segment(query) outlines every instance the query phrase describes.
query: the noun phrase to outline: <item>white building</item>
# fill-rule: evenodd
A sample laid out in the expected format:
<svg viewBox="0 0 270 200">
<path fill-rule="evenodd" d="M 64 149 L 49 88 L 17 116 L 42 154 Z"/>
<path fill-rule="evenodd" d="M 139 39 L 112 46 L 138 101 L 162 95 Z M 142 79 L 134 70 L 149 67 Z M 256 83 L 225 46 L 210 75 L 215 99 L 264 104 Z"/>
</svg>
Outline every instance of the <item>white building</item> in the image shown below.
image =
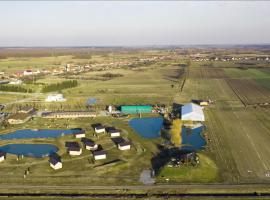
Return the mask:
<svg viewBox="0 0 270 200">
<path fill-rule="evenodd" d="M 82 138 L 81 140 L 84 144 L 85 148 L 88 150 L 94 151 L 98 149 L 98 144 L 97 144 L 91 140 L 87 138 Z"/>
<path fill-rule="evenodd" d="M 33 75 L 33 71 L 31 70 L 26 70 L 22 72 L 24 73 L 23 74 L 24 76 Z"/>
<path fill-rule="evenodd" d="M 204 113 L 203 112 L 203 108 L 201 106 L 191 103 L 187 104 L 183 106 L 182 105 L 181 112 L 181 119 L 183 120 L 200 121 L 205 121 Z"/>
<path fill-rule="evenodd" d="M 62 167 L 62 163 L 60 157 L 57 155 L 52 155 L 54 156 L 50 156 L 49 162 L 51 167 L 55 170 L 61 169 Z"/>
<path fill-rule="evenodd" d="M 6 153 L 5 152 L 1 152 L 0 150 L 0 162 L 3 162 L 6 158 Z"/>
<path fill-rule="evenodd" d="M 69 155 L 74 156 L 81 155 L 82 151 L 82 149 L 81 148 L 76 146 L 73 146 L 68 148 Z"/>
<path fill-rule="evenodd" d="M 62 102 L 67 100 L 63 97 L 63 94 L 51 94 L 50 96 L 49 94 L 45 100 L 47 102 Z"/>
<path fill-rule="evenodd" d="M 120 130 L 114 129 L 106 131 L 109 133 L 112 138 L 115 137 L 120 137 Z"/>
<path fill-rule="evenodd" d="M 131 146 L 131 143 L 127 141 L 126 142 L 120 143 L 118 145 L 118 149 L 121 150 L 130 150 Z"/>
<path fill-rule="evenodd" d="M 102 150 L 100 151 L 94 151 L 93 154 L 95 160 L 99 160 L 106 159 L 106 152 Z"/>
<path fill-rule="evenodd" d="M 96 126 L 95 128 L 95 132 L 98 133 L 105 133 L 105 127 L 103 126 Z"/>
<path fill-rule="evenodd" d="M 84 138 L 85 136 L 85 131 L 83 130 L 79 131 L 81 132 L 75 133 L 75 138 Z"/>
</svg>

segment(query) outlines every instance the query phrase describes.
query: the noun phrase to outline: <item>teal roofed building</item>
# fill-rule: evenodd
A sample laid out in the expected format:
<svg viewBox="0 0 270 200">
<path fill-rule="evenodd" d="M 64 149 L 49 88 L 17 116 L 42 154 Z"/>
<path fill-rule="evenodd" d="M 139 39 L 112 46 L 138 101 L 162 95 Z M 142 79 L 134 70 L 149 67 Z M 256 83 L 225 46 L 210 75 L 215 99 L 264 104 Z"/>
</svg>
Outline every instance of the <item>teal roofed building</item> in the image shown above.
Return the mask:
<svg viewBox="0 0 270 200">
<path fill-rule="evenodd" d="M 122 113 L 127 114 L 132 114 L 147 113 L 151 113 L 152 111 L 152 106 L 148 105 L 124 105 L 126 106 L 121 106 L 120 110 L 121 110 Z"/>
</svg>

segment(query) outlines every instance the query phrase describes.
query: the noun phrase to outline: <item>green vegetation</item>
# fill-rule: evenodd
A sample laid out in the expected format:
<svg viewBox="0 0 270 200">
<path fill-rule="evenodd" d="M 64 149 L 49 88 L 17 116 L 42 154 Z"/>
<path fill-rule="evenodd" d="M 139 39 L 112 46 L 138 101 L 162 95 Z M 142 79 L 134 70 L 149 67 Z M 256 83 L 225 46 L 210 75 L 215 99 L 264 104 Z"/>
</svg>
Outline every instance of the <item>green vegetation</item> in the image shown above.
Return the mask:
<svg viewBox="0 0 270 200">
<path fill-rule="evenodd" d="M 182 141 L 181 135 L 182 127 L 182 121 L 179 119 L 175 119 L 175 121 L 174 119 L 172 123 L 171 134 L 171 140 L 172 144 L 175 144 L 173 145 L 179 147 L 181 145 Z"/>
<path fill-rule="evenodd" d="M 201 183 L 214 182 L 219 181 L 218 176 L 218 169 L 214 161 L 210 159 L 207 155 L 200 153 L 198 153 L 199 158 L 200 162 L 197 166 L 191 166 L 189 165 L 185 166 L 184 164 L 179 167 L 171 167 L 165 166 L 161 171 L 159 175 L 157 180 L 161 182 L 167 182 L 171 183 L 178 182 L 190 182 L 194 183 L 196 182 Z"/>
<path fill-rule="evenodd" d="M 58 83 L 46 85 L 43 87 L 42 92 L 46 92 L 45 93 L 47 92 L 60 91 L 63 89 L 72 88 L 72 87 L 76 87 L 78 84 L 77 80 L 71 80 L 69 81 L 64 81 L 60 83 Z"/>
<path fill-rule="evenodd" d="M 11 85 L 0 85 L 0 91 L 15 92 L 27 93 L 31 93 L 33 92 L 32 89 L 27 89 L 21 86 Z"/>
</svg>

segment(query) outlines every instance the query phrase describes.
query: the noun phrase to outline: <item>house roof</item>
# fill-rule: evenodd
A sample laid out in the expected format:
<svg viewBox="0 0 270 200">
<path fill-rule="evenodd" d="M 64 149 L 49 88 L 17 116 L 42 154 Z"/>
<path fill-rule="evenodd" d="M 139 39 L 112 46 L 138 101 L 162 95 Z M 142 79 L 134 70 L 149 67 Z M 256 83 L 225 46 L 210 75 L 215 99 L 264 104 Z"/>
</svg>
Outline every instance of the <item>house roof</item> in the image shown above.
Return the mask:
<svg viewBox="0 0 270 200">
<path fill-rule="evenodd" d="M 80 151 L 81 150 L 80 146 L 70 146 L 69 148 L 68 146 L 68 151 Z"/>
<path fill-rule="evenodd" d="M 120 131 L 120 130 L 113 128 L 105 130 L 109 133 L 119 133 Z"/>
<path fill-rule="evenodd" d="M 70 147 L 80 147 L 79 143 L 77 142 L 66 142 L 65 145 L 65 147 L 69 148 Z"/>
<path fill-rule="evenodd" d="M 126 141 L 118 144 L 120 147 L 127 146 L 131 145 L 131 142 L 130 141 Z"/>
<path fill-rule="evenodd" d="M 197 105 L 193 103 L 188 103 L 190 104 L 187 104 L 183 106 L 182 105 L 181 112 L 181 119 L 183 120 L 200 121 L 205 121 L 205 119 L 202 107 Z"/>
<path fill-rule="evenodd" d="M 124 143 L 126 140 L 121 137 L 115 137 L 117 138 L 112 138 L 112 141 L 116 144 Z"/>
<path fill-rule="evenodd" d="M 6 154 L 6 152 L 0 151 L 0 157 L 7 155 Z"/>
<path fill-rule="evenodd" d="M 51 156 L 50 154 L 49 161 L 49 162 L 53 164 L 54 165 L 58 163 L 59 162 L 61 162 L 61 159 L 59 155 L 57 154 L 52 154 Z"/>
<path fill-rule="evenodd" d="M 105 129 L 105 127 L 101 125 L 95 127 L 96 130 Z"/>
<path fill-rule="evenodd" d="M 92 152 L 94 156 L 105 155 L 107 154 L 106 151 L 102 150 L 98 151 L 94 151 Z"/>
<path fill-rule="evenodd" d="M 86 138 L 82 138 L 81 141 L 85 144 L 83 145 L 90 146 L 95 146 L 96 145 L 95 142 L 90 139 Z"/>
</svg>

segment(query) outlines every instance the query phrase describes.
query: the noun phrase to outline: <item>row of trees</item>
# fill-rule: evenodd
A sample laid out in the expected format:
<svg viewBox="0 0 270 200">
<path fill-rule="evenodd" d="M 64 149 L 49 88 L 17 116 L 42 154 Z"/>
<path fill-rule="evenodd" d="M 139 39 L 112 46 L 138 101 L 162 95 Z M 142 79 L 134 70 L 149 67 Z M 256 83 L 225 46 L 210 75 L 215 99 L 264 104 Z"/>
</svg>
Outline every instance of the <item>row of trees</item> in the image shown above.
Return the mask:
<svg viewBox="0 0 270 200">
<path fill-rule="evenodd" d="M 60 90 L 69 88 L 76 87 L 78 84 L 77 80 L 72 80 L 68 81 L 64 81 L 60 83 L 50 84 L 43 87 L 42 92 L 46 93 L 47 92 L 60 91 Z"/>
<path fill-rule="evenodd" d="M 0 85 L 0 91 L 16 92 L 28 93 L 32 93 L 33 92 L 32 89 L 27 89 L 23 87 L 14 85 Z"/>
</svg>

